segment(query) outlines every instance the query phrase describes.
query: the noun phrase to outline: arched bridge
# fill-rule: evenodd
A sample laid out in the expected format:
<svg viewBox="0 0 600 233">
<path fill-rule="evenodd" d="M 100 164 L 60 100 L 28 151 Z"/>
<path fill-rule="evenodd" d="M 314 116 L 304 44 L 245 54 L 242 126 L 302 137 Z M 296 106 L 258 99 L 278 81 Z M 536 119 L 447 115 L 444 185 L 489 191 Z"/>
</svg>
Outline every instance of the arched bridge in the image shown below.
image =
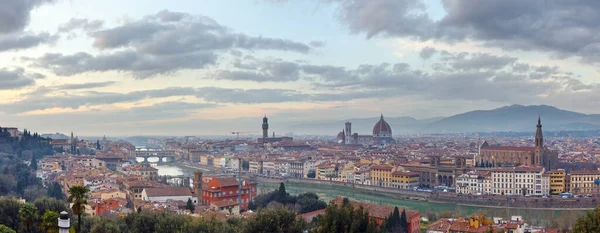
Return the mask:
<svg viewBox="0 0 600 233">
<path fill-rule="evenodd" d="M 175 161 L 175 157 L 173 153 L 173 151 L 159 150 L 136 150 L 135 154 L 135 158 L 138 163 L 170 163 Z"/>
</svg>

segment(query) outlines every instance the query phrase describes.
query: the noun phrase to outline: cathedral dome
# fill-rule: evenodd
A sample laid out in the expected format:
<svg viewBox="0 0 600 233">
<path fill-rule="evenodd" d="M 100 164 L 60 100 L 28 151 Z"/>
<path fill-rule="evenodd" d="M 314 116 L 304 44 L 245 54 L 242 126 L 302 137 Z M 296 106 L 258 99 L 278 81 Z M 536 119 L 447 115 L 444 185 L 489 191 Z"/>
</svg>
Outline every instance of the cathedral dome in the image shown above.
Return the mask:
<svg viewBox="0 0 600 233">
<path fill-rule="evenodd" d="M 382 114 L 380 120 L 376 123 L 373 129 L 373 136 L 391 136 L 392 134 L 392 130 L 389 124 L 384 120 L 383 116 Z"/>
<path fill-rule="evenodd" d="M 343 140 L 345 137 L 343 130 L 342 132 L 339 132 L 336 138 L 338 140 Z"/>
</svg>

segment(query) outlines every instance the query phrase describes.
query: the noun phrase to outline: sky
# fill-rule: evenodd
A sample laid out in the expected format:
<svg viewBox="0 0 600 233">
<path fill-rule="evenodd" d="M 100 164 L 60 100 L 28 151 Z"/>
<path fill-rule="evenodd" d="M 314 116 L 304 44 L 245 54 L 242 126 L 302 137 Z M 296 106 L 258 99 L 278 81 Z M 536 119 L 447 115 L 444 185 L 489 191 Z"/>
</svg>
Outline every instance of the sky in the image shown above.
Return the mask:
<svg viewBox="0 0 600 233">
<path fill-rule="evenodd" d="M 238 131 L 260 131 L 261 117 L 267 114 L 271 122 L 339 120 L 354 118 L 385 116 L 410 116 L 419 119 L 451 115 L 478 109 L 491 109 L 513 104 L 534 105 L 544 104 L 582 113 L 599 113 L 600 99 L 600 0 L 487 0 L 174 0 L 0 0 L 0 126 L 18 127 L 46 133 L 74 131 L 77 135 L 218 135 Z"/>
</svg>

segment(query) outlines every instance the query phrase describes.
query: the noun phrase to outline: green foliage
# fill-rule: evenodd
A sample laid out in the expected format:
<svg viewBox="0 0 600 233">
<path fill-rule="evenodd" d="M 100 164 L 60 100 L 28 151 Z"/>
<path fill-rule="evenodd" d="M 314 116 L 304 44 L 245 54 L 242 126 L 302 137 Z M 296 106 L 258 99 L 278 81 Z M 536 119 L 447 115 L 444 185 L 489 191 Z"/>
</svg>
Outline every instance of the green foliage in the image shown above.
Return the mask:
<svg viewBox="0 0 600 233">
<path fill-rule="evenodd" d="M 59 213 L 53 211 L 47 210 L 46 209 L 44 213 L 42 216 L 41 222 L 38 228 L 41 232 L 54 233 L 58 233 L 59 231 L 57 219 L 59 218 Z"/>
<path fill-rule="evenodd" d="M 328 206 L 325 213 L 318 222 L 318 226 L 314 233 L 327 233 L 331 232 L 346 233 L 375 233 L 379 232 L 377 225 L 374 219 L 370 218 L 367 213 L 361 206 L 356 209 L 346 201 L 341 206 L 333 204 Z"/>
<path fill-rule="evenodd" d="M 81 223 L 82 225 L 81 216 L 85 210 L 85 205 L 87 204 L 88 194 L 90 190 L 87 187 L 83 186 L 73 186 L 68 190 L 69 196 L 67 199 L 67 201 L 73 204 L 71 208 L 74 214 L 78 215 L 77 233 L 81 233 Z"/>
<path fill-rule="evenodd" d="M 256 215 L 247 220 L 243 227 L 242 232 L 247 233 L 301 233 L 306 229 L 306 224 L 302 218 L 296 218 L 296 214 L 294 212 L 283 207 L 272 208 L 262 209 L 257 212 Z"/>
<path fill-rule="evenodd" d="M 37 161 L 35 156 L 32 156 L 30 163 L 30 167 L 34 170 L 37 170 L 38 166 L 37 165 Z"/>
<path fill-rule="evenodd" d="M 58 213 L 65 211 L 69 212 L 69 209 L 66 202 L 52 198 L 48 197 L 42 197 L 44 198 L 39 198 L 34 201 L 33 203 L 36 207 L 38 210 L 38 214 L 41 215 L 45 214 L 46 211 L 50 211 Z"/>
<path fill-rule="evenodd" d="M 11 228 L 6 226 L 2 224 L 0 224 L 0 233 L 16 233 L 16 231 L 12 229 Z"/>
<path fill-rule="evenodd" d="M 600 207 L 597 207 L 595 210 L 587 212 L 585 216 L 583 216 L 578 219 L 577 220 L 572 232 L 575 233 L 599 232 L 600 232 Z"/>
<path fill-rule="evenodd" d="M 315 178 L 316 176 L 316 171 L 314 170 L 309 170 L 307 174 L 307 177 L 310 178 Z"/>
<path fill-rule="evenodd" d="M 22 205 L 20 209 L 19 210 L 19 218 L 26 232 L 30 232 L 32 227 L 35 223 L 38 217 L 37 210 L 37 209 L 34 204 L 29 203 L 25 203 L 27 204 Z"/>
<path fill-rule="evenodd" d="M 62 191 L 62 187 L 59 183 L 55 182 L 53 182 L 53 183 L 49 185 L 47 192 L 47 196 L 60 200 L 64 200 L 65 198 L 65 196 L 63 192 Z"/>
<path fill-rule="evenodd" d="M 195 206 L 190 198 L 189 197 L 186 205 L 186 209 L 190 210 L 192 214 L 193 212 L 194 214 Z"/>
<path fill-rule="evenodd" d="M 18 228 L 20 224 L 19 215 L 19 211 L 22 205 L 22 204 L 17 201 L 16 199 L 12 198 L 0 198 L 0 211 L 1 215 L 0 220 L 0 224 L 6 225 L 8 227 L 14 229 L 18 229 Z"/>
<path fill-rule="evenodd" d="M 306 193 L 295 196 L 287 193 L 285 189 L 285 185 L 281 182 L 279 189 L 273 191 L 266 194 L 262 194 L 257 196 L 254 201 L 249 204 L 249 208 L 252 210 L 256 210 L 258 209 L 267 207 L 270 203 L 275 202 L 280 203 L 284 205 L 288 205 L 293 206 L 297 214 L 301 214 L 317 210 L 326 208 L 327 204 L 323 201 L 318 199 L 320 198 L 314 193 Z"/>
<path fill-rule="evenodd" d="M 94 220 L 89 232 L 92 233 L 120 233 L 121 231 L 117 222 L 118 221 L 111 221 L 106 219 L 102 217 L 97 217 L 95 221 Z"/>
</svg>

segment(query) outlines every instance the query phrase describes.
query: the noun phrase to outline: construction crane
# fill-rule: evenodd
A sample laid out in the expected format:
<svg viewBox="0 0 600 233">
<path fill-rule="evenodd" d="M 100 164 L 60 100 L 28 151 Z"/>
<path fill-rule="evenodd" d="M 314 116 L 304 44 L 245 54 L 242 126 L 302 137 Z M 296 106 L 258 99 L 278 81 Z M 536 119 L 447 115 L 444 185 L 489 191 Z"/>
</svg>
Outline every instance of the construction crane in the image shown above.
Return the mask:
<svg viewBox="0 0 600 233">
<path fill-rule="evenodd" d="M 255 132 L 231 132 L 231 134 L 235 134 L 236 136 L 236 140 L 239 140 L 239 136 L 240 134 L 244 134 L 257 133 Z"/>
</svg>

